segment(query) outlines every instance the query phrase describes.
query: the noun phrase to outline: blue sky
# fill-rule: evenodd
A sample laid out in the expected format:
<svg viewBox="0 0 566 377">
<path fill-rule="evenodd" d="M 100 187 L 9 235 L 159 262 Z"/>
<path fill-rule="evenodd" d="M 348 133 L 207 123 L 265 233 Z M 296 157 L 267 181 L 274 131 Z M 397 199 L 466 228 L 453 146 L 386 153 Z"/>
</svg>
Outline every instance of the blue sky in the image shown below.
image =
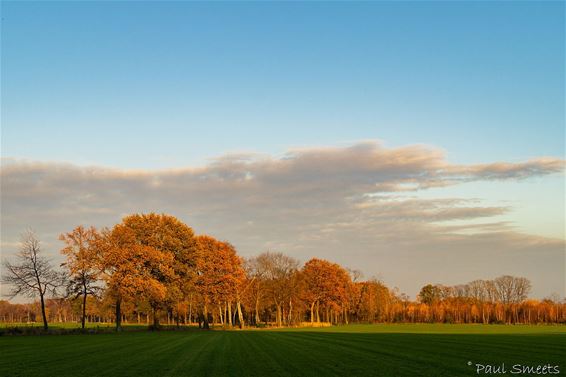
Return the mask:
<svg viewBox="0 0 566 377">
<path fill-rule="evenodd" d="M 566 296 L 564 170 L 565 122 L 565 2 L 422 2 L 2 2 L 1 111 L 2 182 L 2 252 L 9 255 L 17 249 L 18 236 L 28 225 L 36 229 L 51 255 L 58 256 L 57 235 L 78 224 L 110 226 L 127 213 L 146 211 L 171 212 L 200 232 L 230 240 L 245 257 L 270 249 L 283 251 L 304 261 L 313 256 L 327 258 L 376 276 L 412 295 L 425 283 L 457 284 L 478 278 L 492 278 L 503 273 L 525 276 L 533 281 L 535 298 L 555 292 Z"/>
<path fill-rule="evenodd" d="M 292 146 L 335 145 L 365 139 L 381 139 L 394 146 L 419 142 L 444 147 L 453 162 L 480 162 L 495 159 L 517 160 L 540 155 L 562 155 L 564 150 L 564 4 L 560 2 L 536 3 L 483 2 L 371 3 L 136 3 L 126 2 L 56 3 L 2 2 L 2 35 L 3 155 L 122 167 L 151 168 L 201 164 L 205 159 L 230 151 L 248 150 L 278 154 Z"/>
</svg>

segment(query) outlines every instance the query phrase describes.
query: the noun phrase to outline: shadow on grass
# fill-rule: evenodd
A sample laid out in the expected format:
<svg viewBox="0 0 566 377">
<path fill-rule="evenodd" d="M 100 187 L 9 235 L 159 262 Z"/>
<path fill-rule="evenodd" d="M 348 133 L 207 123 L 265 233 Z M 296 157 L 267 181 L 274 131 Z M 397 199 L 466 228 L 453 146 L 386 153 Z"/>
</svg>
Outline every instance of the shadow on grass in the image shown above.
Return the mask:
<svg viewBox="0 0 566 377">
<path fill-rule="evenodd" d="M 77 327 L 70 328 L 66 327 L 51 326 L 48 330 L 44 330 L 42 327 L 36 326 L 16 326 L 10 327 L 8 326 L 0 328 L 0 336 L 31 336 L 54 335 L 80 335 L 113 334 L 137 332 L 151 332 L 162 331 L 166 332 L 173 331 L 199 331 L 198 327 L 190 326 L 162 325 L 157 330 L 153 326 L 133 325 L 122 326 L 121 331 L 117 331 L 115 327 L 107 326 L 89 326 L 84 329 Z"/>
</svg>

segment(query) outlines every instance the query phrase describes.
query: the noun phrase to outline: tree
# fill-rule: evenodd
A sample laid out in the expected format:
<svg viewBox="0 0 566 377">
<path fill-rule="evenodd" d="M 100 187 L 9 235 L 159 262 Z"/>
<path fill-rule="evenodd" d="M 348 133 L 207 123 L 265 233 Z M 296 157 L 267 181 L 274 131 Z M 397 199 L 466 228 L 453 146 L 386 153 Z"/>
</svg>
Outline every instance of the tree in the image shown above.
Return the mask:
<svg viewBox="0 0 566 377">
<path fill-rule="evenodd" d="M 292 297 L 296 287 L 293 283 L 294 277 L 298 270 L 299 262 L 295 259 L 280 253 L 266 252 L 259 255 L 256 259 L 258 269 L 262 271 L 262 274 L 265 278 L 265 283 L 266 289 L 269 293 L 272 300 L 276 307 L 276 321 L 278 326 L 282 326 L 283 314 L 283 304 L 287 302 L 292 303 Z"/>
<path fill-rule="evenodd" d="M 527 298 L 531 288 L 531 284 L 529 280 L 523 277 L 517 277 L 506 275 L 498 277 L 493 281 L 496 289 L 499 300 L 504 304 L 515 303 L 519 303 Z"/>
<path fill-rule="evenodd" d="M 229 310 L 226 316 L 226 324 L 232 325 L 231 306 L 231 301 L 237 300 L 237 310 L 240 321 L 242 321 L 241 311 L 239 297 L 239 289 L 242 285 L 245 278 L 244 270 L 241 265 L 241 261 L 232 245 L 226 242 L 219 241 L 212 237 L 205 235 L 196 237 L 200 257 L 197 269 L 198 277 L 196 283 L 203 300 L 203 311 L 204 327 L 208 329 L 208 313 L 209 305 L 215 304 L 220 308 L 224 303 Z M 223 315 L 223 311 L 219 309 L 219 315 L 222 321 Z"/>
<path fill-rule="evenodd" d="M 442 299 L 443 292 L 442 288 L 436 285 L 428 284 L 423 287 L 418 295 L 420 302 L 430 305 Z"/>
<path fill-rule="evenodd" d="M 95 245 L 100 256 L 102 276 L 106 282 L 109 294 L 115 303 L 116 330 L 120 332 L 122 316 L 121 306 L 124 299 L 143 298 L 155 302 L 159 302 L 165 299 L 167 290 L 163 280 L 173 280 L 174 272 L 172 268 L 173 256 L 147 245 L 140 244 L 137 240 L 135 232 L 125 224 L 117 224 L 110 230 L 103 230 L 102 235 Z"/>
<path fill-rule="evenodd" d="M 67 295 L 76 298 L 82 296 L 82 304 L 81 327 L 84 330 L 87 308 L 87 295 L 97 296 L 101 289 L 97 284 L 99 275 L 98 262 L 98 257 L 95 245 L 99 237 L 98 233 L 94 227 L 86 228 L 79 226 L 72 231 L 68 233 L 60 235 L 59 239 L 67 244 L 60 252 L 67 257 L 67 261 L 61 265 L 66 267 L 70 278 L 67 287 Z"/>
<path fill-rule="evenodd" d="M 48 330 L 48 324 L 45 307 L 45 300 L 48 294 L 55 295 L 57 290 L 63 283 L 63 278 L 62 274 L 54 269 L 49 260 L 41 255 L 41 250 L 39 241 L 33 231 L 29 230 L 21 236 L 22 238 L 19 252 L 16 256 L 17 262 L 13 264 L 8 261 L 3 262 L 7 273 L 1 280 L 12 287 L 9 296 L 12 298 L 18 295 L 25 295 L 29 297 L 40 297 L 41 312 L 43 321 L 44 330 Z"/>
<path fill-rule="evenodd" d="M 264 280 L 265 276 L 257 257 L 253 257 L 245 260 L 243 266 L 246 276 L 246 294 L 244 297 L 248 298 L 249 307 L 254 307 L 254 312 L 253 323 L 257 326 L 259 325 L 260 319 L 259 313 L 260 303 L 265 294 Z"/>
<path fill-rule="evenodd" d="M 306 263 L 302 270 L 304 285 L 303 298 L 310 304 L 310 317 L 311 323 L 314 322 L 315 304 L 316 306 L 316 320 L 320 323 L 320 318 L 319 309 L 320 305 L 326 305 L 328 310 L 331 308 L 339 308 L 343 313 L 343 308 L 347 305 L 349 286 L 351 282 L 349 273 L 343 268 L 337 264 L 325 260 L 314 258 Z"/>
<path fill-rule="evenodd" d="M 392 296 L 388 288 L 382 283 L 375 279 L 356 283 L 352 284 L 351 292 L 356 300 L 352 304 L 353 308 L 355 309 L 358 320 L 364 320 L 369 322 L 390 320 L 387 316 L 389 312 L 389 308 L 392 300 Z"/>
<path fill-rule="evenodd" d="M 188 295 L 196 276 L 196 268 L 199 257 L 193 230 L 173 216 L 162 214 L 148 213 L 150 214 L 136 214 L 125 217 L 120 225 L 130 234 L 130 247 L 139 246 L 147 247 L 157 255 L 163 255 L 162 263 L 166 260 L 170 263 L 165 269 L 155 268 L 151 271 L 152 278 L 159 283 L 165 290 L 165 297 L 150 296 L 150 303 L 154 313 L 154 327 L 159 327 L 159 310 L 164 307 L 173 308 Z"/>
</svg>

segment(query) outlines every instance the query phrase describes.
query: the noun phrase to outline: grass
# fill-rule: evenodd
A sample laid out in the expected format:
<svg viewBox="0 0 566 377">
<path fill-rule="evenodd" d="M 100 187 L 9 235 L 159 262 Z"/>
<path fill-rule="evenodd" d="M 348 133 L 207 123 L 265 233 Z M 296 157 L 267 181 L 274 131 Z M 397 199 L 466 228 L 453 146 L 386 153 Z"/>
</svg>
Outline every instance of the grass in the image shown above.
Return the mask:
<svg viewBox="0 0 566 377">
<path fill-rule="evenodd" d="M 236 331 L 127 332 L 116 334 L 53 336 L 0 336 L 0 376 L 257 376 L 476 376 L 475 364 L 506 365 L 507 373 L 513 364 L 532 366 L 551 364 L 558 365 L 561 374 L 566 373 L 566 326 L 526 326 L 430 325 L 356 325 L 325 328 L 315 328 Z"/>
</svg>

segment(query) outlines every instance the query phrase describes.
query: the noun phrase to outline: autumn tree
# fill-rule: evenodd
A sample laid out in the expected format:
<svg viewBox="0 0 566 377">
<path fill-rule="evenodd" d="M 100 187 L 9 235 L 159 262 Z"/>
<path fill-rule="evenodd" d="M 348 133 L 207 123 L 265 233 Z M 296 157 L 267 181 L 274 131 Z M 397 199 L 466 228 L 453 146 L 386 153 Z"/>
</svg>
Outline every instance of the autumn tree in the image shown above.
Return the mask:
<svg viewBox="0 0 566 377">
<path fill-rule="evenodd" d="M 352 307 L 354 311 L 354 315 L 359 321 L 361 320 L 370 322 L 379 321 L 387 321 L 391 320 L 389 311 L 392 306 L 393 297 L 389 289 L 381 282 L 375 279 L 353 283 L 354 288 L 350 292 L 354 296 L 350 298 Z"/>
<path fill-rule="evenodd" d="M 18 295 L 24 295 L 30 297 L 35 297 L 39 296 L 44 330 L 48 330 L 48 322 L 45 307 L 45 301 L 48 294 L 55 295 L 57 290 L 63 283 L 63 275 L 54 269 L 49 260 L 42 255 L 39 241 L 33 231 L 29 230 L 22 235 L 21 244 L 19 252 L 16 256 L 17 263 L 12 263 L 8 261 L 4 261 L 4 267 L 7 273 L 2 277 L 2 282 L 9 285 L 11 289 L 9 296 L 12 298 Z"/>
<path fill-rule="evenodd" d="M 327 305 L 329 310 L 333 307 L 341 309 L 346 304 L 348 299 L 347 295 L 351 281 L 349 273 L 343 268 L 337 264 L 321 259 L 313 258 L 306 263 L 302 270 L 302 275 L 304 283 L 304 287 L 303 296 L 309 304 L 310 310 L 310 317 L 311 323 L 314 322 L 315 304 L 316 306 L 316 321 L 320 323 L 320 318 L 319 309 L 321 305 Z"/>
<path fill-rule="evenodd" d="M 164 214 L 148 213 L 150 214 L 136 214 L 125 217 L 122 222 L 123 226 L 132 232 L 135 244 L 146 246 L 166 255 L 172 260 L 170 267 L 173 274 L 163 274 L 156 270 L 153 277 L 166 287 L 164 300 L 150 300 L 155 313 L 154 318 L 154 326 L 159 327 L 158 312 L 163 306 L 172 307 L 187 295 L 195 279 L 198 254 L 193 230 L 175 217 Z"/>
<path fill-rule="evenodd" d="M 232 301 L 237 300 L 236 310 L 238 311 L 239 320 L 243 322 L 239 298 L 239 289 L 242 285 L 245 278 L 244 270 L 241 265 L 241 261 L 232 245 L 226 242 L 221 242 L 210 236 L 204 235 L 196 237 L 197 246 L 199 250 L 199 262 L 197 266 L 197 272 L 198 276 L 196 282 L 200 294 L 203 300 L 203 319 L 205 328 L 209 327 L 208 321 L 209 307 L 212 304 L 216 304 L 219 311 L 219 318 L 227 324 L 232 326 Z M 222 308 L 223 303 L 227 309 L 227 314 Z"/>
<path fill-rule="evenodd" d="M 77 298 L 82 296 L 82 304 L 81 327 L 84 330 L 87 310 L 87 296 L 91 295 L 95 296 L 103 289 L 97 285 L 100 272 L 97 252 L 96 243 L 100 236 L 94 227 L 86 228 L 82 226 L 78 226 L 69 233 L 61 234 L 59 239 L 64 242 L 66 246 L 60 252 L 66 256 L 66 262 L 61 265 L 67 268 L 69 279 L 67 287 L 67 295 Z"/>
<path fill-rule="evenodd" d="M 101 257 L 101 266 L 108 293 L 115 303 L 116 330 L 121 331 L 122 313 L 121 308 L 123 300 L 142 297 L 153 302 L 159 302 L 165 299 L 167 292 L 167 288 L 163 281 L 173 280 L 174 275 L 172 255 L 150 246 L 142 244 L 138 241 L 136 233 L 128 226 L 122 223 L 116 225 L 110 230 L 104 230 L 96 245 L 97 251 Z"/>
</svg>

